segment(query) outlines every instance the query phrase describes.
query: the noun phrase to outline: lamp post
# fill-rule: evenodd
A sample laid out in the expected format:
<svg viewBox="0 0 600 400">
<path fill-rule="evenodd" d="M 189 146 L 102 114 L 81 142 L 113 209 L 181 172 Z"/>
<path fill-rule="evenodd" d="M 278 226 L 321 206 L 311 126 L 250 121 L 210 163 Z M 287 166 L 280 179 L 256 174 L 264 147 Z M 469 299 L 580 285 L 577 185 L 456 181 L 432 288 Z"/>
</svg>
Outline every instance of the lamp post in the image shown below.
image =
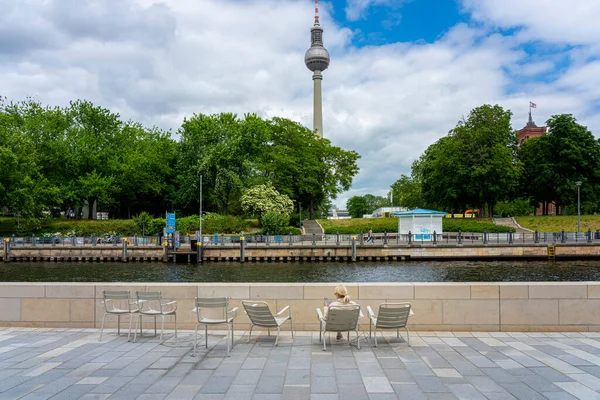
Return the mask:
<svg viewBox="0 0 600 400">
<path fill-rule="evenodd" d="M 578 222 L 578 226 L 577 231 L 579 234 L 580 230 L 580 188 L 582 184 L 582 181 L 577 181 L 575 183 L 577 187 L 578 199 L 577 208 Z"/>
</svg>

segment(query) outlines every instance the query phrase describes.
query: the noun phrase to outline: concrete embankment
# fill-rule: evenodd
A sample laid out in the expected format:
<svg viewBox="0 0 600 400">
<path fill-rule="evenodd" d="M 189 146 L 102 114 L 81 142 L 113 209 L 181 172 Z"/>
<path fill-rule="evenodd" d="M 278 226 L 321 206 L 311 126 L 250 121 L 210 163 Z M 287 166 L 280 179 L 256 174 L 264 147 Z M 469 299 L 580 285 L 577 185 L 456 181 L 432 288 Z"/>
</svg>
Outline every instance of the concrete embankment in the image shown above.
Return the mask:
<svg viewBox="0 0 600 400">
<path fill-rule="evenodd" d="M 471 259 L 476 260 L 522 258 L 538 259 L 585 258 L 600 258 L 600 243 L 568 243 L 544 244 L 540 243 L 520 244 L 400 244 L 338 245 L 334 243 L 313 245 L 309 242 L 290 244 L 254 244 L 242 246 L 235 244 L 205 246 L 202 251 L 202 257 L 204 261 L 330 261 L 401 261 L 415 259 L 449 260 L 456 259 Z M 135 261 L 196 262 L 197 253 L 192 251 L 189 247 L 173 252 L 161 246 L 131 246 L 127 247 L 105 246 L 20 246 L 10 248 L 8 254 L 4 253 L 2 257 L 3 261 L 117 261 L 130 262 Z"/>
<path fill-rule="evenodd" d="M 409 327 L 414 330 L 475 331 L 600 331 L 600 282 L 474 283 L 406 283 L 382 282 L 378 283 L 346 283 L 350 296 L 362 307 L 365 314 L 368 305 L 376 311 L 382 302 L 410 302 L 415 314 L 409 321 Z M 99 328 L 104 314 L 102 290 L 129 290 L 134 297 L 136 291 L 162 291 L 163 297 L 178 301 L 177 323 L 178 329 L 193 329 L 197 315 L 192 311 L 195 297 L 230 297 L 230 307 L 239 307 L 235 323 L 235 330 L 249 330 L 249 321 L 241 306 L 241 300 L 266 301 L 274 312 L 290 305 L 295 330 L 318 331 L 316 308 L 323 306 L 323 297 L 331 297 L 334 285 L 326 283 L 159 283 L 134 282 L 130 283 L 0 283 L 0 326 Z M 368 330 L 370 324 L 367 317 L 359 321 L 361 329 Z M 174 321 L 170 316 L 164 328 L 173 329 Z M 122 318 L 122 330 L 126 330 L 129 322 L 128 318 Z M 107 317 L 107 326 L 115 327 L 116 320 Z M 153 321 L 149 317 L 148 328 L 154 327 Z"/>
</svg>

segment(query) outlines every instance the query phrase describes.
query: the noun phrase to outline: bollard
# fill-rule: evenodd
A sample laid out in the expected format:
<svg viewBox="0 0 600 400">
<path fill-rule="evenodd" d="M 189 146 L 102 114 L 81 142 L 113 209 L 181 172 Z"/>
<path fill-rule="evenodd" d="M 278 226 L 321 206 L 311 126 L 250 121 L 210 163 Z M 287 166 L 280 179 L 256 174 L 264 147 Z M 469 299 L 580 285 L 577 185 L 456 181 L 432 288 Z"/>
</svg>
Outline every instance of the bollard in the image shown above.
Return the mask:
<svg viewBox="0 0 600 400">
<path fill-rule="evenodd" d="M 337 232 L 336 237 L 336 245 L 339 246 L 340 244 L 340 236 L 339 232 Z"/>
<path fill-rule="evenodd" d="M 487 244 L 488 242 L 487 231 L 488 230 L 484 229 L 483 234 L 483 244 Z"/>
<path fill-rule="evenodd" d="M 588 228 L 587 237 L 587 241 L 588 243 L 592 243 L 592 233 L 590 228 Z"/>
<path fill-rule="evenodd" d="M 72 237 L 72 245 L 75 246 L 76 246 L 76 237 L 74 234 Z"/>
<path fill-rule="evenodd" d="M 32 246 L 36 246 L 36 239 L 35 235 L 32 235 L 31 242 Z"/>
<path fill-rule="evenodd" d="M 123 238 L 122 243 L 122 262 L 127 262 L 127 242 L 128 242 L 127 238 Z"/>
<path fill-rule="evenodd" d="M 292 245 L 293 243 L 292 234 L 290 231 L 288 235 L 289 245 Z"/>
<path fill-rule="evenodd" d="M 316 234 L 314 233 L 312 233 L 312 245 L 315 246 L 316 244 Z"/>
<path fill-rule="evenodd" d="M 10 240 L 9 238 L 5 238 L 3 242 L 3 256 L 4 262 L 9 262 L 10 260 Z"/>
<path fill-rule="evenodd" d="M 458 230 L 458 235 L 457 240 L 458 244 L 462 244 L 462 233 L 460 227 Z"/>
<path fill-rule="evenodd" d="M 562 228 L 561 233 L 561 243 L 565 243 L 566 241 L 564 228 L 563 230 Z"/>
<path fill-rule="evenodd" d="M 240 262 L 243 263 L 245 262 L 245 238 L 244 236 L 240 236 Z"/>
<path fill-rule="evenodd" d="M 511 232 L 508 233 L 509 244 L 513 244 L 513 233 Z"/>
<path fill-rule="evenodd" d="M 384 246 L 387 246 L 388 244 L 388 238 L 387 231 L 384 231 Z"/>
<path fill-rule="evenodd" d="M 352 261 L 356 261 L 356 236 L 353 236 L 351 237 L 352 241 L 352 255 L 351 259 Z"/>
<path fill-rule="evenodd" d="M 412 242 L 412 234 L 410 230 L 408 233 L 408 244 L 410 245 Z"/>
<path fill-rule="evenodd" d="M 161 236 L 162 235 L 158 234 L 156 236 L 156 246 L 161 246 L 162 240 Z"/>
<path fill-rule="evenodd" d="M 434 229 L 433 236 L 433 244 L 437 244 L 437 234 L 435 230 Z"/>
<path fill-rule="evenodd" d="M 267 231 L 266 238 L 266 244 L 268 247 L 269 243 L 269 234 Z"/>
<path fill-rule="evenodd" d="M 536 230 L 534 234 L 534 243 L 539 243 L 539 232 L 536 228 Z"/>
</svg>

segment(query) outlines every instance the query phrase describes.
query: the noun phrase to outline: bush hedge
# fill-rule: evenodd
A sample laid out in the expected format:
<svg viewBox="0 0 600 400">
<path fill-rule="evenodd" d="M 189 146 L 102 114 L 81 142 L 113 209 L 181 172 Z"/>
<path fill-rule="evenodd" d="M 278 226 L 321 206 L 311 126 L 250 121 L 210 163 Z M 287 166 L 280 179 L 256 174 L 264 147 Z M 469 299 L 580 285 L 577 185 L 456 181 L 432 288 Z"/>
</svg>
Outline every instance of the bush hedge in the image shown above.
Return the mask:
<svg viewBox="0 0 600 400">
<path fill-rule="evenodd" d="M 391 232 L 398 232 L 398 218 L 390 217 L 392 218 L 357 218 L 338 220 L 332 220 L 322 219 L 318 220 L 326 234 L 337 234 L 335 233 L 345 234 L 366 233 L 372 228 L 374 233 Z M 443 232 L 457 232 L 459 229 L 463 232 L 483 232 L 484 228 L 488 233 L 515 232 L 514 228 L 496 225 L 489 219 L 459 219 L 443 218 L 442 222 Z"/>
</svg>

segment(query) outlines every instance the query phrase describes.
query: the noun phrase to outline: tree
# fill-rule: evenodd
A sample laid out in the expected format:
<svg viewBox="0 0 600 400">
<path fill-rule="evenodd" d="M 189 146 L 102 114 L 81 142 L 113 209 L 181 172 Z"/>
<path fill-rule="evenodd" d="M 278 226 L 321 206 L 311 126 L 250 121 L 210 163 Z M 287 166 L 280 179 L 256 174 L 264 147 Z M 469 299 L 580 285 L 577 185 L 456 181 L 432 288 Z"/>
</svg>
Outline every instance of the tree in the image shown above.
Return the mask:
<svg viewBox="0 0 600 400">
<path fill-rule="evenodd" d="M 524 142 L 519 151 L 519 157 L 523 170 L 521 184 L 523 189 L 532 199 L 534 203 L 555 201 L 560 213 L 564 214 L 566 206 L 576 203 L 577 197 L 575 182 L 579 181 L 583 182 L 581 189 L 583 197 L 589 200 L 597 198 L 600 191 L 600 146 L 594 136 L 585 126 L 578 124 L 576 119 L 570 114 L 553 115 L 547 122 L 548 134 Z"/>
<path fill-rule="evenodd" d="M 421 197 L 421 185 L 416 179 L 403 174 L 398 180 L 391 185 L 392 201 L 393 201 L 392 206 L 396 206 L 405 207 L 410 209 L 419 207 L 423 207 L 423 201 Z"/>
<path fill-rule="evenodd" d="M 495 203 L 508 197 L 516 185 L 518 176 L 515 158 L 516 136 L 511 128 L 510 121 L 511 113 L 498 106 L 483 105 L 472 110 L 467 119 L 460 122 L 448 135 L 429 147 L 416 166 L 422 180 L 422 191 L 424 199 L 429 203 L 448 208 L 452 211 L 463 210 L 469 206 L 475 206 L 483 209 L 486 203 L 488 208 L 488 215 L 493 215 Z"/>
<path fill-rule="evenodd" d="M 369 214 L 366 200 L 364 196 L 354 196 L 348 199 L 346 204 L 346 208 L 349 214 L 353 218 L 362 218 L 364 214 Z"/>
<path fill-rule="evenodd" d="M 258 185 L 248 190 L 241 196 L 241 204 L 243 211 L 249 215 L 257 217 L 261 222 L 264 215 L 268 213 L 272 213 L 284 216 L 288 216 L 288 224 L 289 222 L 289 215 L 294 211 L 294 205 L 287 195 L 281 195 L 272 185 Z"/>
</svg>

